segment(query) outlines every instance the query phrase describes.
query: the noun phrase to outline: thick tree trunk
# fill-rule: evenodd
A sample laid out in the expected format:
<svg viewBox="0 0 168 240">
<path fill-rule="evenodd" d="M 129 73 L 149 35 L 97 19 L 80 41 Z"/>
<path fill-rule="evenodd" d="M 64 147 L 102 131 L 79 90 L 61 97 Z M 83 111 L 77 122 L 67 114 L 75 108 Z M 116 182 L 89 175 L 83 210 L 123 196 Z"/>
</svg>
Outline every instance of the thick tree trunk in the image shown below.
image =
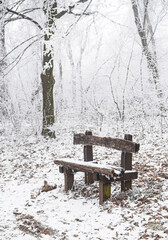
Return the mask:
<svg viewBox="0 0 168 240">
<path fill-rule="evenodd" d="M 6 53 L 5 46 L 5 30 L 4 21 L 5 9 L 1 2 L 0 3 L 0 75 L 2 78 L 3 74 L 3 70 L 6 65 L 5 59 L 4 61 L 3 59 Z"/>
<path fill-rule="evenodd" d="M 54 81 L 53 70 L 53 62 L 51 52 L 48 53 L 43 55 L 43 68 L 45 67 L 46 63 L 50 63 L 50 67 L 47 68 L 41 75 L 42 84 L 43 96 L 43 120 L 42 135 L 53 137 L 55 137 L 55 133 L 50 130 L 50 128 L 54 123 L 54 108 L 53 91 L 55 80 Z M 45 52 L 46 46 L 44 43 L 44 54 Z"/>
<path fill-rule="evenodd" d="M 54 123 L 54 109 L 53 90 L 55 82 L 53 74 L 53 70 L 54 66 L 53 61 L 53 53 L 51 39 L 54 33 L 55 25 L 55 21 L 57 14 L 57 2 L 52 0 L 47 0 L 49 1 L 44 1 L 44 7 L 43 9 L 45 14 L 47 18 L 46 26 L 46 30 L 47 32 L 44 37 L 43 56 L 43 71 L 41 75 L 43 94 L 43 118 L 42 135 L 52 137 L 56 138 L 55 137 L 55 132 L 51 130 L 51 127 Z"/>
</svg>

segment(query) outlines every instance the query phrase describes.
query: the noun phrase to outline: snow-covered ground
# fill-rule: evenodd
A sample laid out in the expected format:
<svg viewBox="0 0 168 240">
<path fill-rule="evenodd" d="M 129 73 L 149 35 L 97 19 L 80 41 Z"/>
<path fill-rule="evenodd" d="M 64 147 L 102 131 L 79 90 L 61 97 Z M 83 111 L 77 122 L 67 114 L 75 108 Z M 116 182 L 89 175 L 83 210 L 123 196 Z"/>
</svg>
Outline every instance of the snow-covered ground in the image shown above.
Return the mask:
<svg viewBox="0 0 168 240">
<path fill-rule="evenodd" d="M 139 173 L 138 179 L 133 181 L 133 190 L 126 193 L 121 193 L 119 183 L 112 183 L 112 194 L 110 199 L 101 206 L 99 204 L 99 199 L 98 182 L 89 186 L 85 186 L 83 177 L 83 173 L 76 173 L 75 180 L 74 189 L 66 194 L 64 191 L 64 176 L 58 170 L 58 166 L 52 162 L 56 159 L 63 159 L 65 158 L 83 160 L 83 146 L 73 146 L 73 131 L 64 131 L 56 132 L 57 138 L 46 140 L 41 135 L 15 134 L 11 133 L 10 136 L 6 133 L 0 136 L 0 230 L 0 240 L 6 240 L 10 239 L 15 240 L 53 239 L 64 240 L 106 240 L 117 239 L 121 240 L 128 239 L 168 239 L 168 146 L 167 148 L 168 134 L 161 134 L 147 132 L 145 136 L 138 132 L 133 141 L 140 143 L 140 152 L 134 155 L 133 166 Z M 94 147 L 94 158 L 110 164 L 117 160 L 120 161 L 120 152 L 100 147 Z M 44 180 L 51 186 L 56 185 L 56 189 L 47 192 L 43 192 Z M 102 130 L 101 135 L 106 137 L 107 131 Z M 117 137 L 117 133 L 113 133 L 110 137 Z M 138 134 L 141 135 L 138 139 Z"/>
</svg>

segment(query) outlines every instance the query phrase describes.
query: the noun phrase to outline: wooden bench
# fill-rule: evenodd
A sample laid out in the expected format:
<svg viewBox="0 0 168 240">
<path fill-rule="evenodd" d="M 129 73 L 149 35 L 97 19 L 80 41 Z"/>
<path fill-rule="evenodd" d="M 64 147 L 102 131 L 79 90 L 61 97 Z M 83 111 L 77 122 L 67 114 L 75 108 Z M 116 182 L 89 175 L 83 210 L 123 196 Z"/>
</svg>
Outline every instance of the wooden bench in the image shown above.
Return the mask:
<svg viewBox="0 0 168 240">
<path fill-rule="evenodd" d="M 140 145 L 132 141 L 132 135 L 126 134 L 124 139 L 105 137 L 92 136 L 92 132 L 86 130 L 85 134 L 74 134 L 74 144 L 80 144 L 84 145 L 84 162 L 80 161 L 76 161 L 68 159 L 64 160 L 55 160 L 54 163 L 60 166 L 59 171 L 64 174 L 65 184 L 65 190 L 66 192 L 73 187 L 74 177 L 75 172 L 85 172 L 85 184 L 91 184 L 98 179 L 99 182 L 99 203 L 101 204 L 110 197 L 111 193 L 111 182 L 117 181 L 121 181 L 121 191 L 125 191 L 131 189 L 132 189 L 132 180 L 138 178 L 138 172 L 133 170 L 132 169 L 132 153 L 138 153 Z M 109 166 L 102 164 L 95 163 L 93 160 L 93 145 L 102 146 L 109 148 L 117 149 L 122 151 L 121 156 L 121 160 L 120 167 L 113 166 Z"/>
</svg>

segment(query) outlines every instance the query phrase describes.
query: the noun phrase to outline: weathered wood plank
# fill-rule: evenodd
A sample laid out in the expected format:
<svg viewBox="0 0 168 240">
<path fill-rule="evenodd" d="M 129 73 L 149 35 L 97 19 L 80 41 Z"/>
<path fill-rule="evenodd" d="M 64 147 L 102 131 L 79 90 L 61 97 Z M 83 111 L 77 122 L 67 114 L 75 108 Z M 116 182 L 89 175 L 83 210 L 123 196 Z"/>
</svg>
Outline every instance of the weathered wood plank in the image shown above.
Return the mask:
<svg viewBox="0 0 168 240">
<path fill-rule="evenodd" d="M 118 167 L 108 166 L 104 166 L 101 164 L 97 164 L 89 162 L 78 162 L 67 160 L 55 160 L 54 162 L 55 164 L 63 166 L 77 171 L 86 172 L 97 173 L 106 175 L 112 178 L 116 178 L 118 175 L 118 177 L 122 175 L 123 173 L 123 169 Z"/>
<path fill-rule="evenodd" d="M 130 180 L 133 179 L 131 180 L 136 179 L 138 178 L 138 172 L 133 170 L 127 171 L 127 170 L 122 174 L 124 175 L 120 178 L 123 180 Z"/>
<path fill-rule="evenodd" d="M 93 149 L 92 145 L 85 145 L 84 148 L 84 160 L 85 162 L 92 161 L 93 161 Z M 85 184 L 92 184 L 94 182 L 93 175 L 92 173 L 86 172 L 85 173 Z M 92 135 L 92 132 L 91 131 L 87 131 L 86 130 L 85 135 Z"/>
<path fill-rule="evenodd" d="M 71 169 L 68 169 L 64 168 L 64 178 L 65 186 L 64 184 L 65 190 L 66 193 L 67 191 L 72 189 L 74 180 L 74 174 L 73 174 Z"/>
<path fill-rule="evenodd" d="M 138 172 L 133 170 L 129 171 L 125 171 L 122 176 L 123 177 L 119 177 L 115 179 L 110 178 L 111 182 L 117 181 L 117 182 L 121 181 L 122 183 L 122 180 L 125 184 L 125 181 L 129 180 L 133 180 L 138 178 Z"/>
<path fill-rule="evenodd" d="M 111 181 L 120 181 L 137 179 L 138 177 L 138 172 L 134 170 L 129 170 L 131 171 L 127 170 L 129 171 L 126 170 L 126 171 L 122 173 L 122 176 L 119 176 L 119 173 L 117 179 L 113 180 L 112 178 Z M 96 181 L 100 180 L 99 178 L 99 174 L 101 173 L 95 173 L 95 175 L 94 180 Z M 80 172 L 84 172 L 84 170 L 76 169 L 74 169 L 74 172 L 78 172 L 78 171 Z M 62 171 L 61 172 L 62 174 Z"/>
<path fill-rule="evenodd" d="M 59 166 L 59 171 L 60 173 L 64 173 L 64 167 L 63 166 Z"/>
<path fill-rule="evenodd" d="M 139 149 L 140 145 L 136 143 L 126 140 L 122 139 L 107 137 L 103 137 L 93 136 L 82 134 L 74 134 L 74 144 L 94 145 L 103 146 L 109 148 L 113 148 L 117 150 L 123 150 L 121 151 L 131 152 L 135 153 L 139 151 Z"/>
<path fill-rule="evenodd" d="M 122 150 L 121 159 L 121 167 L 122 167 L 126 170 L 132 170 L 132 153 L 127 152 L 123 151 Z M 121 191 L 125 191 L 131 189 L 132 189 L 132 181 L 131 179 L 126 181 L 121 181 Z M 132 135 L 128 134 L 125 134 L 124 139 L 127 140 L 132 141 Z"/>
</svg>

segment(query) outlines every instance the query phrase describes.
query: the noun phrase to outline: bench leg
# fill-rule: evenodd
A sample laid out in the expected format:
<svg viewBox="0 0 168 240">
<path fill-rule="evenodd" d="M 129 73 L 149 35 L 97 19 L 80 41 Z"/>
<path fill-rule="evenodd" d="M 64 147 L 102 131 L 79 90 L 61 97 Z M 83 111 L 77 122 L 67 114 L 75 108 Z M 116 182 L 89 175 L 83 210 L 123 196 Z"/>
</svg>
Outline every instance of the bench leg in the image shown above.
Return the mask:
<svg viewBox="0 0 168 240">
<path fill-rule="evenodd" d="M 121 167 L 122 167 L 126 170 L 132 170 L 132 153 L 127 152 L 123 151 L 121 155 Z M 132 189 L 132 180 L 130 179 L 131 180 L 127 180 L 121 181 L 121 191 L 126 191 L 130 189 Z M 132 141 L 132 135 L 129 134 L 125 134 L 124 139 L 127 140 Z"/>
<path fill-rule="evenodd" d="M 132 189 L 132 180 L 123 180 L 125 181 L 121 181 L 121 191 L 126 191 L 130 189 Z"/>
<path fill-rule="evenodd" d="M 68 169 L 64 168 L 64 176 L 65 186 L 65 190 L 66 192 L 72 188 L 74 180 L 74 174 L 73 174 L 71 169 Z"/>
<path fill-rule="evenodd" d="M 106 199 L 110 198 L 111 194 L 111 181 L 106 178 L 107 177 L 101 176 L 100 175 L 99 188 L 99 202 L 101 206 Z"/>
<path fill-rule="evenodd" d="M 92 145 L 85 145 L 84 148 L 84 161 L 87 162 L 93 161 L 93 149 Z M 88 184 L 86 185 L 94 183 L 94 178 L 92 173 L 87 173 L 86 171 L 85 176 L 85 184 Z M 86 130 L 85 135 L 92 135 L 92 132 L 91 131 L 87 131 Z"/>
<path fill-rule="evenodd" d="M 87 173 L 86 171 L 85 176 L 85 184 L 90 184 L 94 183 L 94 177 L 92 173 Z"/>
</svg>

